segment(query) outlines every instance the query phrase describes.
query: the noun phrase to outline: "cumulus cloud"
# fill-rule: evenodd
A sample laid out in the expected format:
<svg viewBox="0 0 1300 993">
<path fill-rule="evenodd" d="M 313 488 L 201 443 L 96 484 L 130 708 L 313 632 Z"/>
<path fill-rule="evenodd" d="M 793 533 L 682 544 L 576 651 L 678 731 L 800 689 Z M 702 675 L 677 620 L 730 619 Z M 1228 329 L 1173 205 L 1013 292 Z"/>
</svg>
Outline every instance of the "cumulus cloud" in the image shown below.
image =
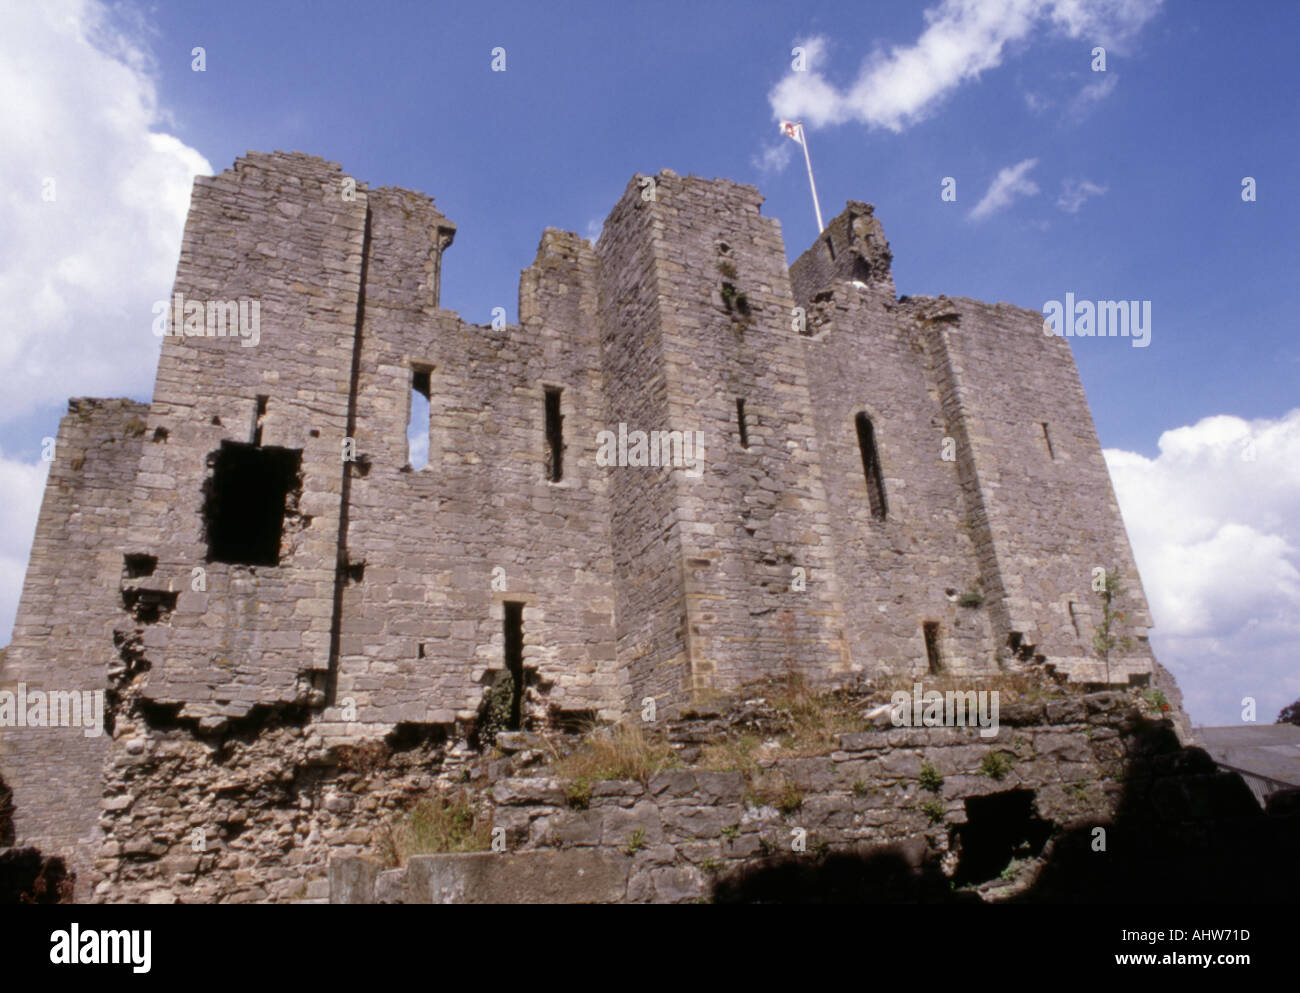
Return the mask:
<svg viewBox="0 0 1300 993">
<path fill-rule="evenodd" d="M 1086 179 L 1065 179 L 1062 184 L 1062 191 L 1057 200 L 1057 206 L 1063 211 L 1073 214 L 1078 213 L 1085 201 L 1091 197 L 1103 195 L 1107 192 L 1107 188 L 1094 183 Z"/>
<path fill-rule="evenodd" d="M 1300 480 L 1300 411 L 1300 407 L 1277 419 L 1248 420 L 1219 415 L 1164 433 L 1159 440 L 1160 455 L 1153 459 L 1114 449 L 1105 453 L 1155 623 L 1151 639 L 1158 656 L 1177 676 L 1196 724 L 1240 723 L 1243 697 L 1257 700 L 1259 720 L 1271 723 L 1283 706 L 1300 697 Z"/>
<path fill-rule="evenodd" d="M 1037 165 L 1037 159 L 1028 159 L 1000 170 L 983 197 L 969 213 L 969 219 L 976 221 L 982 220 L 1007 207 L 1019 197 L 1037 195 L 1040 189 L 1033 180 L 1028 177 L 1028 173 Z"/>
<path fill-rule="evenodd" d="M 0 395 L 0 423 L 74 395 L 149 394 L 160 341 L 151 334 L 152 302 L 169 294 L 194 175 L 213 172 L 205 157 L 165 131 L 147 51 L 133 26 L 115 20 L 97 0 L 49 0 L 40 4 L 8 4 L 0 40 L 0 134 L 0 172 L 5 192 L 0 207 L 0 307 L 6 315 L 6 333 L 0 337 L 0 370 L 7 387 Z"/>
<path fill-rule="evenodd" d="M 763 175 L 777 174 L 784 171 L 791 160 L 793 143 L 790 139 L 783 139 L 780 143 L 764 146 L 758 155 L 751 157 L 751 165 Z"/>
<path fill-rule="evenodd" d="M 12 629 L 48 471 L 48 462 L 27 463 L 9 458 L 0 453 L 0 491 L 4 496 L 0 518 L 0 643 L 7 643 Z"/>
<path fill-rule="evenodd" d="M 1119 75 L 1111 71 L 1100 75 L 1098 79 L 1083 86 L 1070 105 L 1070 114 L 1076 118 L 1081 118 L 1112 93 L 1118 84 Z"/>
<path fill-rule="evenodd" d="M 770 92 L 769 99 L 775 118 L 802 119 L 811 127 L 854 121 L 897 132 L 924 118 L 957 88 L 1001 64 L 1010 45 L 1029 42 L 1032 36 L 1058 34 L 1120 48 L 1158 11 L 1163 0 L 945 0 L 925 11 L 926 27 L 914 43 L 876 50 L 867 57 L 854 81 L 845 88 L 838 88 L 824 76 L 828 39 L 822 35 L 800 41 L 808 56 L 806 71 L 790 71 Z"/>
</svg>

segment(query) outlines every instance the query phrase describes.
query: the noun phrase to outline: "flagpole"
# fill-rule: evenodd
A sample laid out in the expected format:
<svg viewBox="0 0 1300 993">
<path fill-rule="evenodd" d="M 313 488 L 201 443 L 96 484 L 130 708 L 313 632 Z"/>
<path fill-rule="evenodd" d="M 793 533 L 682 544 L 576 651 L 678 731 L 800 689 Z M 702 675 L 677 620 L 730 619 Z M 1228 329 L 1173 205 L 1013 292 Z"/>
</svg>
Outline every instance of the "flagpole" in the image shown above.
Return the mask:
<svg viewBox="0 0 1300 993">
<path fill-rule="evenodd" d="M 804 149 L 806 163 L 817 221 L 819 228 L 819 234 L 824 232 L 824 227 L 814 180 L 806 134 L 803 124 L 799 121 L 800 142 Z"/>
</svg>

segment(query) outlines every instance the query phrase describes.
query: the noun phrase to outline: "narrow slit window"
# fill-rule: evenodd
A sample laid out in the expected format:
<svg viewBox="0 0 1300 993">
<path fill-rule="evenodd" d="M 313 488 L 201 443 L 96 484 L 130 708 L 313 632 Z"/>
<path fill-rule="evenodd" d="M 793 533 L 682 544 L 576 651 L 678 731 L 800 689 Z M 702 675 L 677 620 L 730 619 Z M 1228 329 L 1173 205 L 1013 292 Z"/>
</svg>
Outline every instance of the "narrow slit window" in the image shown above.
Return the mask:
<svg viewBox="0 0 1300 993">
<path fill-rule="evenodd" d="M 262 445 L 263 423 L 267 408 L 269 397 L 265 395 L 258 395 L 256 398 L 256 408 L 251 443 L 255 446 Z"/>
<path fill-rule="evenodd" d="M 1068 600 L 1068 609 L 1069 617 L 1075 633 L 1076 637 L 1080 635 L 1080 630 L 1075 609 L 1075 602 L 1072 600 Z"/>
<path fill-rule="evenodd" d="M 560 482 L 563 477 L 563 417 L 561 407 L 561 398 L 562 390 L 558 388 L 545 388 L 545 397 L 546 472 L 548 480 L 552 482 Z"/>
<path fill-rule="evenodd" d="M 750 445 L 748 434 L 745 407 L 745 402 L 743 398 L 737 398 L 736 402 L 737 418 L 741 448 L 748 449 Z"/>
<path fill-rule="evenodd" d="M 887 505 L 882 473 L 873 424 L 865 413 L 857 413 L 855 420 L 863 468 L 868 492 L 868 498 L 872 516 L 880 521 L 887 517 Z"/>
<path fill-rule="evenodd" d="M 523 661 L 523 603 L 507 601 L 504 605 L 504 661 L 510 684 L 510 712 L 508 730 L 519 730 L 522 726 L 522 706 L 524 682 Z"/>
<path fill-rule="evenodd" d="M 928 621 L 923 623 L 923 634 L 930 673 L 940 673 L 942 669 L 942 661 L 940 653 L 939 634 L 939 622 Z"/>
<path fill-rule="evenodd" d="M 1055 461 L 1054 447 L 1051 439 L 1047 422 L 1040 422 L 1043 435 L 1047 448 L 1050 457 Z"/>
<path fill-rule="evenodd" d="M 411 383 L 410 410 L 407 430 L 408 450 L 408 463 L 413 470 L 423 469 L 428 463 L 431 386 L 431 369 L 422 367 L 412 367 Z"/>
</svg>

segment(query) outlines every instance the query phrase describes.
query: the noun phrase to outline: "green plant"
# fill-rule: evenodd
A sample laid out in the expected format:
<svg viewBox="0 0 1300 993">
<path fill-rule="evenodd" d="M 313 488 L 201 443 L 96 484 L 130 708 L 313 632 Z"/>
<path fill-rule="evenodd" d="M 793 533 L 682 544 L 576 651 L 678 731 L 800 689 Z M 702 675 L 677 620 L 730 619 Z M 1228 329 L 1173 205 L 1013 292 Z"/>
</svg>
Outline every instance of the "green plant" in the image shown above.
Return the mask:
<svg viewBox="0 0 1300 993">
<path fill-rule="evenodd" d="M 411 855 L 489 850 L 491 846 L 491 824 L 489 819 L 480 817 L 466 794 L 451 796 L 434 796 L 421 800 L 404 815 L 391 823 L 386 836 L 387 859 L 390 864 L 401 867 Z"/>
<path fill-rule="evenodd" d="M 960 607 L 971 608 L 978 608 L 983 604 L 984 600 L 983 594 L 977 589 L 973 589 L 960 595 L 957 601 Z"/>
<path fill-rule="evenodd" d="M 1076 783 L 1070 784 L 1065 787 L 1066 792 L 1079 801 L 1086 799 L 1087 793 L 1087 784 L 1081 781 Z"/>
<path fill-rule="evenodd" d="M 734 264 L 727 260 L 723 260 L 717 263 L 718 272 L 724 277 L 729 280 L 737 278 L 738 273 Z"/>
<path fill-rule="evenodd" d="M 1012 770 L 1013 764 L 1011 757 L 1002 752 L 991 752 L 985 754 L 982 760 L 980 768 L 981 773 L 996 780 L 1001 780 Z"/>
<path fill-rule="evenodd" d="M 918 781 L 922 788 L 933 793 L 938 793 L 942 790 L 944 779 L 933 764 L 927 760 L 922 762 Z"/>
<path fill-rule="evenodd" d="M 859 778 L 853 784 L 852 788 L 854 793 L 860 797 L 865 796 L 871 791 L 867 784 L 863 779 Z"/>
<path fill-rule="evenodd" d="M 631 856 L 645 847 L 645 831 L 643 827 L 637 827 L 630 836 L 624 850 L 627 855 Z"/>
<path fill-rule="evenodd" d="M 671 745 L 664 738 L 647 736 L 639 723 L 626 722 L 609 727 L 594 728 L 568 755 L 554 755 L 552 765 L 557 776 L 589 783 L 608 780 L 636 780 L 644 784 L 659 771 L 680 766 L 681 762 Z"/>
<path fill-rule="evenodd" d="M 926 814 L 932 823 L 940 823 L 944 818 L 946 811 L 944 804 L 936 797 L 931 797 L 920 804 L 921 811 Z"/>
<path fill-rule="evenodd" d="M 1105 571 L 1102 577 L 1101 589 L 1095 590 L 1102 604 L 1102 619 L 1094 629 L 1093 646 L 1097 656 L 1104 661 L 1106 673 L 1106 681 L 1110 682 L 1109 660 L 1112 652 L 1118 651 L 1125 652 L 1131 649 L 1132 641 L 1126 636 L 1121 637 L 1115 633 L 1115 629 L 1125 621 L 1126 614 L 1115 609 L 1115 602 L 1123 597 L 1125 590 L 1122 580 L 1120 568 L 1116 566 L 1113 570 Z"/>
<path fill-rule="evenodd" d="M 802 792 L 791 783 L 787 782 L 777 799 L 775 806 L 784 814 L 789 815 L 794 813 L 802 807 L 804 799 Z"/>
<path fill-rule="evenodd" d="M 721 863 L 715 858 L 709 857 L 702 860 L 699 864 L 700 868 L 705 872 L 714 873 L 718 872 L 722 867 Z"/>
<path fill-rule="evenodd" d="M 480 705 L 479 734 L 482 742 L 494 746 L 497 734 L 509 730 L 512 717 L 512 704 L 514 689 L 514 675 L 508 668 L 499 672 L 494 681 L 484 694 Z"/>
<path fill-rule="evenodd" d="M 566 801 L 569 807 L 576 809 L 585 809 L 589 807 L 592 794 L 591 782 L 584 778 L 580 778 L 571 782 L 566 790 Z"/>
<path fill-rule="evenodd" d="M 1143 696 L 1148 705 L 1154 709 L 1163 712 L 1170 709 L 1167 697 L 1160 689 L 1152 688 L 1144 691 Z"/>
<path fill-rule="evenodd" d="M 729 825 L 722 829 L 722 836 L 729 841 L 733 841 L 738 837 L 740 832 L 738 825 Z"/>
<path fill-rule="evenodd" d="M 147 427 L 146 422 L 137 415 L 134 415 L 123 423 L 123 429 L 128 437 L 139 437 L 144 433 Z"/>
</svg>

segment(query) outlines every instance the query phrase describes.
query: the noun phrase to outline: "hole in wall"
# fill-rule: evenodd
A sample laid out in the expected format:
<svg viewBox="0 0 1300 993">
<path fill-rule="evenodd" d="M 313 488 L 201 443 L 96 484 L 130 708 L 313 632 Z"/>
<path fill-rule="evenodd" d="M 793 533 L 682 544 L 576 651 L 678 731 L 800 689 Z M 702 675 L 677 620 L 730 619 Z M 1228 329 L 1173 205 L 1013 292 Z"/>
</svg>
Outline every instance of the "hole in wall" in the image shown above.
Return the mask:
<svg viewBox="0 0 1300 993">
<path fill-rule="evenodd" d="M 279 564 L 281 542 L 286 514 L 296 509 L 301 487 L 301 451 L 223 441 L 221 447 L 207 457 L 211 472 L 205 483 L 202 513 L 208 550 L 207 560 L 232 564 L 274 566 Z"/>
<path fill-rule="evenodd" d="M 124 570 L 126 578 L 138 578 L 152 576 L 157 566 L 157 556 L 140 553 L 124 554 Z"/>
<path fill-rule="evenodd" d="M 998 877 L 1014 858 L 1032 858 L 1040 853 L 1052 830 L 1051 824 L 1038 818 L 1034 810 L 1035 793 L 1030 790 L 1013 790 L 979 797 L 970 797 L 965 800 L 967 823 L 959 826 L 953 832 L 958 844 L 959 860 L 953 883 L 960 886 L 983 882 Z"/>
</svg>

